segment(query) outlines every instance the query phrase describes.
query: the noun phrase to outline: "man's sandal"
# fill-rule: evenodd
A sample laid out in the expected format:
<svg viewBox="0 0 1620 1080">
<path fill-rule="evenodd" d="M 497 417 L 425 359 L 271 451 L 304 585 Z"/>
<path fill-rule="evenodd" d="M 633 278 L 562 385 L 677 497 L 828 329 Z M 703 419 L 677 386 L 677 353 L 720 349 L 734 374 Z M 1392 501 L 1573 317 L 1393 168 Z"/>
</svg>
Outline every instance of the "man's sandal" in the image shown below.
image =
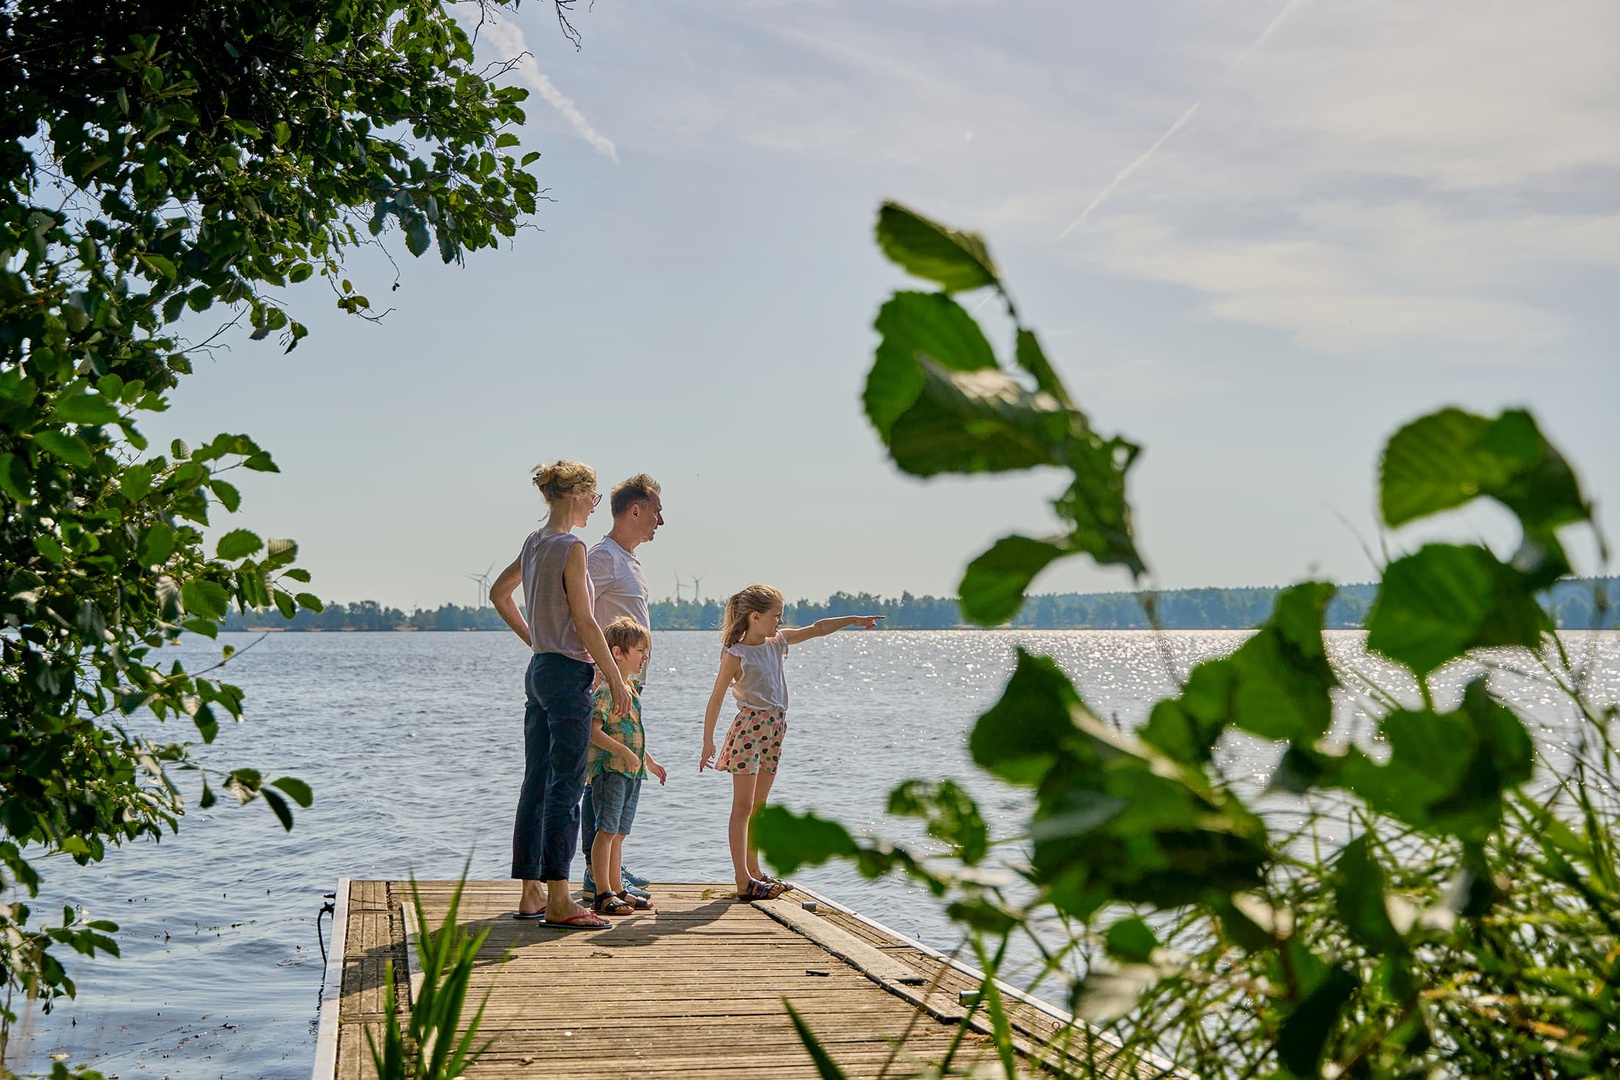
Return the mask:
<svg viewBox="0 0 1620 1080">
<path fill-rule="evenodd" d="M 626 889 L 616 894 L 620 900 L 631 905 L 634 910 L 652 912 L 656 911 L 649 899 L 635 894 Z"/>
<path fill-rule="evenodd" d="M 635 910 L 634 906 L 613 893 L 598 893 L 595 897 L 593 907 L 594 912 L 598 915 L 613 916 L 620 916 L 632 914 Z"/>
</svg>

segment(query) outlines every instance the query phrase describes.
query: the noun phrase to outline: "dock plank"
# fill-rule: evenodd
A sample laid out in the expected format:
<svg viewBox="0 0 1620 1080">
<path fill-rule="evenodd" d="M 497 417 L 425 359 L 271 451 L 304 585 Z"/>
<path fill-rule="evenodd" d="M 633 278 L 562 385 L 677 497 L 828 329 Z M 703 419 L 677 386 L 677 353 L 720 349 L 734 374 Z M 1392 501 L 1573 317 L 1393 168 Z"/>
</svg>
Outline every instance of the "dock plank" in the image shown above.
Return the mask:
<svg viewBox="0 0 1620 1080">
<path fill-rule="evenodd" d="M 773 901 L 738 903 L 726 885 L 679 883 L 655 887 L 657 912 L 624 917 L 605 931 L 567 931 L 510 918 L 518 891 L 511 881 L 473 881 L 463 891 L 457 922 L 468 931 L 488 930 L 473 976 L 469 1010 L 485 1001 L 484 1033 L 495 1042 L 467 1076 L 492 1080 L 523 1076 L 645 1075 L 684 1078 L 742 1071 L 780 1077 L 819 1076 L 782 1003 L 789 1000 L 850 1077 L 915 1077 L 942 1059 L 966 1013 L 957 994 L 978 988 L 979 980 L 946 957 L 803 889 Z M 390 964 L 400 1008 L 409 1008 L 408 935 L 414 931 L 409 882 L 349 881 L 340 986 L 322 1007 L 336 1010 L 335 1051 L 319 1059 L 316 1080 L 371 1080 L 375 1076 L 363 1033 L 370 1026 L 379 1036 Z M 1008 1000 L 1018 1052 L 1032 1071 L 1062 1057 L 1053 1042 L 1074 1031 L 1065 1015 L 1041 1002 Z M 962 1068 L 995 1062 L 995 1047 L 975 1014 L 955 1058 Z M 440 924 L 456 887 L 454 881 L 416 882 L 429 926 Z"/>
</svg>

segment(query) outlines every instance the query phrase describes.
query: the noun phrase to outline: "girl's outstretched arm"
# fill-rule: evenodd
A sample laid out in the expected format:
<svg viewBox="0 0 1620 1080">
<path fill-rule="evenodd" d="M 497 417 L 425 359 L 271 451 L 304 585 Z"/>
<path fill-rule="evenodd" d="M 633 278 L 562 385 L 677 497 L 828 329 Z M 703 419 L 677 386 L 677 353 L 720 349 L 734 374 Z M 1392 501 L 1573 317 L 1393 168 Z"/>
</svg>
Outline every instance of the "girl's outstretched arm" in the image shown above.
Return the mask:
<svg viewBox="0 0 1620 1080">
<path fill-rule="evenodd" d="M 489 599 L 507 625 L 527 643 L 532 645 L 529 627 L 513 595 L 522 578 L 520 560 L 514 560 L 509 566 L 502 570 L 490 586 Z"/>
<path fill-rule="evenodd" d="M 700 771 L 713 765 L 716 752 L 714 740 L 715 727 L 726 692 L 741 673 L 741 658 L 729 652 L 723 652 L 718 673 L 705 713 L 703 754 L 700 760 Z"/>
<path fill-rule="evenodd" d="M 885 616 L 877 615 L 852 615 L 818 620 L 807 627 L 799 628 L 784 628 L 780 631 L 787 643 L 791 645 L 815 638 L 829 635 L 847 627 L 859 625 L 867 629 L 874 629 Z"/>
</svg>

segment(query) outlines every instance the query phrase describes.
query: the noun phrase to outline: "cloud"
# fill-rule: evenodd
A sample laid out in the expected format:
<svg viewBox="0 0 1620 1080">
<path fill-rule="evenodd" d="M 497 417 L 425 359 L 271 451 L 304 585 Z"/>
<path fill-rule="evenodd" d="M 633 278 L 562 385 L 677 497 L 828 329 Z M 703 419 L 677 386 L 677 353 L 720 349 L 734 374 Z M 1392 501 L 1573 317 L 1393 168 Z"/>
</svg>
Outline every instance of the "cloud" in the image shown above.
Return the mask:
<svg viewBox="0 0 1620 1080">
<path fill-rule="evenodd" d="M 1417 341 L 1529 353 L 1564 340 L 1571 331 L 1566 319 L 1554 310 L 1518 298 L 1514 289 L 1537 268 L 1573 259 L 1620 267 L 1620 216 L 1561 219 L 1547 216 L 1462 218 L 1413 202 L 1368 212 L 1343 204 L 1300 210 L 1294 220 L 1310 225 L 1291 237 L 1192 235 L 1151 216 L 1117 217 L 1101 226 L 1094 258 L 1113 271 L 1141 279 L 1183 286 L 1202 294 L 1204 310 L 1219 319 L 1285 330 L 1304 346 L 1329 352 Z"/>
<path fill-rule="evenodd" d="M 614 142 L 596 130 L 586 118 L 573 100 L 559 90 L 547 75 L 541 72 L 533 54 L 529 50 L 523 31 L 514 22 L 492 19 L 483 23 L 478 34 L 502 60 L 519 57 L 512 71 L 548 104 L 566 119 L 575 132 L 600 154 L 617 163 L 619 159 Z"/>
<path fill-rule="evenodd" d="M 1278 328 L 1312 349 L 1343 351 L 1399 343 L 1487 346 L 1498 361 L 1525 360 L 1578 332 L 1579 317 L 1545 284 L 1564 275 L 1616 275 L 1620 263 L 1620 46 L 1620 10 L 1609 3 L 1564 0 L 1527 7 L 1438 0 L 1369 0 L 1358 5 L 1305 5 L 1239 75 L 1204 102 L 1198 120 L 1119 191 L 1109 186 L 1109 210 L 1093 214 L 1073 241 L 1078 257 L 1106 272 L 1184 286 L 1202 295 L 1202 308 L 1215 318 Z"/>
<path fill-rule="evenodd" d="M 1175 284 L 1196 292 L 1198 306 L 1214 319 L 1279 329 L 1313 350 L 1344 351 L 1399 343 L 1418 356 L 1426 344 L 1483 346 L 1496 362 L 1523 362 L 1580 332 L 1584 315 L 1546 283 L 1574 275 L 1614 275 L 1620 182 L 1620 7 L 1611 0 L 1549 0 L 1533 5 L 1467 0 L 1161 0 L 1153 5 L 1080 5 L 1046 2 L 875 5 L 848 0 L 667 0 L 605 13 L 596 37 L 637 62 L 599 71 L 617 93 L 598 92 L 624 145 L 675 161 L 692 153 L 712 162 L 751 152 L 805 163 L 807 171 L 905 201 L 988 233 L 998 246 L 1050 251 L 1054 233 L 1081 218 L 1053 256 L 1108 277 Z"/>
</svg>

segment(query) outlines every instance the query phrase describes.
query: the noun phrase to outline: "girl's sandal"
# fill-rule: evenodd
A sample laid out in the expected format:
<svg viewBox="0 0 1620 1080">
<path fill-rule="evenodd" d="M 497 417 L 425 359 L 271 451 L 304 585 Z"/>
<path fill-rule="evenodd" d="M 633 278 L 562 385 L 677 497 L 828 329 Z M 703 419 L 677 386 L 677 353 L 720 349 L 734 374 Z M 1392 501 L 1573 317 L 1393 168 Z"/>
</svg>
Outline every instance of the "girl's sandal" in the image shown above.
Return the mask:
<svg viewBox="0 0 1620 1080">
<path fill-rule="evenodd" d="M 781 885 L 781 893 L 785 893 L 793 891 L 796 887 L 792 882 L 772 876 L 767 876 L 761 879 L 767 885 Z"/>
<path fill-rule="evenodd" d="M 622 916 L 632 914 L 635 908 L 617 895 L 610 892 L 596 894 L 593 905 L 593 910 L 597 915 L 610 916 Z"/>
<path fill-rule="evenodd" d="M 780 896 L 785 890 L 781 882 L 767 882 L 754 879 L 750 879 L 749 883 L 745 890 L 737 895 L 737 900 L 743 902 L 774 899 Z"/>
<path fill-rule="evenodd" d="M 650 900 L 633 894 L 625 890 L 616 894 L 620 900 L 631 905 L 635 911 L 657 912 Z"/>
</svg>

